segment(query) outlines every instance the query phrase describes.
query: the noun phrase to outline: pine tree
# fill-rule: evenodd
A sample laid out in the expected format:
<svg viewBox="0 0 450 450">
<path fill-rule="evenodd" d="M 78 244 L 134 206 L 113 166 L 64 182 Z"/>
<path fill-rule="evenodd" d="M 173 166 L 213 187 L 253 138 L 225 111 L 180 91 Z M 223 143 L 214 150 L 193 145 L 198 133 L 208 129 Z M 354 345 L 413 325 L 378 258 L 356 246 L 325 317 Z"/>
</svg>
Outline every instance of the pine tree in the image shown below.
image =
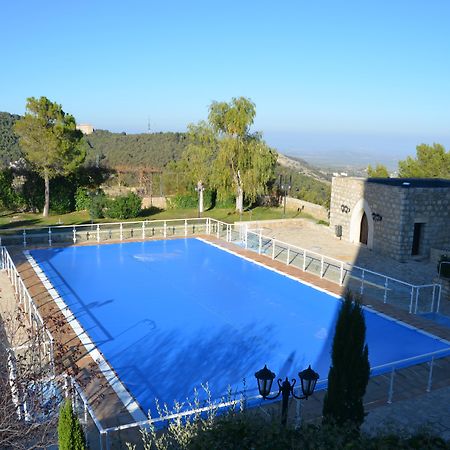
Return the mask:
<svg viewBox="0 0 450 450">
<path fill-rule="evenodd" d="M 333 422 L 340 426 L 350 423 L 359 429 L 365 418 L 363 399 L 369 379 L 370 367 L 368 356 L 368 349 L 365 339 L 366 327 L 362 308 L 358 300 L 348 291 L 342 304 L 337 321 L 332 348 L 332 363 L 328 377 L 328 390 L 324 399 L 323 412 L 324 422 Z"/>
<path fill-rule="evenodd" d="M 58 444 L 59 450 L 84 450 L 87 448 L 83 431 L 80 423 L 77 417 L 73 412 L 72 405 L 70 400 L 66 400 L 60 409 L 58 425 Z"/>
</svg>

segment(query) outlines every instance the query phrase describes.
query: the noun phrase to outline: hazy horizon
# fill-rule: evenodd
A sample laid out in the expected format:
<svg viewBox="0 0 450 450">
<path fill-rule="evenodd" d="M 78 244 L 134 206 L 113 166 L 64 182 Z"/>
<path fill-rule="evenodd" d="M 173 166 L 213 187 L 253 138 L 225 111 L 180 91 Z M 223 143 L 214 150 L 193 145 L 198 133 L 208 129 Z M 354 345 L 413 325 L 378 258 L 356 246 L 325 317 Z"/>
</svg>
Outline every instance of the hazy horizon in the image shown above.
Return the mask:
<svg viewBox="0 0 450 450">
<path fill-rule="evenodd" d="M 6 68 L 0 72 L 0 110 L 23 115 L 27 98 L 44 96 L 60 104 L 81 123 L 91 123 L 95 128 L 128 133 L 146 132 L 149 119 L 151 131 L 184 131 L 189 123 L 206 119 L 211 101 L 230 101 L 232 97 L 246 96 L 255 103 L 257 113 L 254 129 L 262 131 L 268 143 L 286 154 L 317 157 L 324 153 L 336 154 L 336 158 L 351 154 L 377 162 L 388 162 L 414 153 L 417 144 L 438 142 L 450 147 L 450 58 L 450 36 L 447 30 L 450 2 L 439 0 L 432 2 L 417 0 L 380 1 L 375 3 L 352 0 L 342 3 L 326 0 L 319 3 L 289 0 L 275 4 L 271 1 L 245 2 L 230 0 L 226 5 L 197 0 L 193 2 L 174 1 L 167 3 L 132 0 L 126 3 L 113 0 L 79 0 L 76 5 L 64 2 L 24 0 L 20 2 L 4 2 L 0 25 L 8 41 L 1 54 Z"/>
</svg>

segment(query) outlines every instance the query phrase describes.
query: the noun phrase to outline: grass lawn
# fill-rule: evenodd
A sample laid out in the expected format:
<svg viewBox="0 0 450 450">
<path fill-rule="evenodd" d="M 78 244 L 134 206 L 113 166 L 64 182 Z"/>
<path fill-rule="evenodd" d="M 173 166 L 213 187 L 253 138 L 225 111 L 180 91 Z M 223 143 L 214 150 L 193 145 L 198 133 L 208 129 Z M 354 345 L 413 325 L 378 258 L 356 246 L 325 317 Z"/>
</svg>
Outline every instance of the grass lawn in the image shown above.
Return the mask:
<svg viewBox="0 0 450 450">
<path fill-rule="evenodd" d="M 44 219 L 41 214 L 4 212 L 0 213 L 0 229 L 23 228 L 28 228 L 59 225 L 73 225 L 89 223 L 91 222 L 89 215 L 86 211 L 79 211 L 66 214 L 52 215 Z M 245 221 L 258 220 L 283 219 L 283 208 L 257 207 L 243 212 L 242 217 L 232 209 L 225 209 L 215 208 L 204 212 L 203 217 L 209 217 L 226 222 L 232 223 L 241 219 Z M 155 209 L 143 211 L 140 217 L 128 221 L 149 220 L 158 220 L 182 218 L 193 218 L 198 217 L 198 210 L 194 208 L 192 209 L 175 209 L 161 210 Z M 286 218 L 313 218 L 310 215 L 295 211 L 286 211 Z M 93 222 L 120 222 L 120 220 L 106 219 L 97 219 Z"/>
</svg>

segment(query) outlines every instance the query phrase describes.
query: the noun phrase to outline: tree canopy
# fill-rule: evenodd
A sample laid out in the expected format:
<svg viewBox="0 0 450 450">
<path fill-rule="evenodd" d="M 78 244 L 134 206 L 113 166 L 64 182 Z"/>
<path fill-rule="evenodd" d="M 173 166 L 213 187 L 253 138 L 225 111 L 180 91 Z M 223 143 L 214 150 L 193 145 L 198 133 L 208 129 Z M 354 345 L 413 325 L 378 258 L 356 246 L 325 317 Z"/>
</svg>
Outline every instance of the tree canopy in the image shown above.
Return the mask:
<svg viewBox="0 0 450 450">
<path fill-rule="evenodd" d="M 27 99 L 26 112 L 25 116 L 14 124 L 14 130 L 19 137 L 19 142 L 26 159 L 39 174 L 44 178 L 45 186 L 45 201 L 43 215 L 47 217 L 49 210 L 49 180 L 59 175 L 65 175 L 74 171 L 84 160 L 87 152 L 82 144 L 82 132 L 76 129 L 76 123 L 73 116 L 64 112 L 59 104 L 52 102 L 45 97 L 37 99 L 32 97 Z"/>
<path fill-rule="evenodd" d="M 222 102 L 213 102 L 210 107 L 208 119 L 212 128 L 217 134 L 219 143 L 217 156 L 214 166 L 214 183 L 218 191 L 219 196 L 225 196 L 232 188 L 236 195 L 236 210 L 242 212 L 244 197 L 251 202 L 256 200 L 257 196 L 266 192 L 267 184 L 273 177 L 277 156 L 276 152 L 268 147 L 262 139 L 259 133 L 250 134 L 250 129 L 256 115 L 256 107 L 249 99 L 242 97 L 232 99 L 230 103 Z"/>
<path fill-rule="evenodd" d="M 367 168 L 368 177 L 375 178 L 389 178 L 389 173 L 387 167 L 381 164 L 377 164 L 374 169 L 370 164 L 369 164 Z"/>
<path fill-rule="evenodd" d="M 421 144 L 416 147 L 416 158 L 408 157 L 404 160 L 399 162 L 399 176 L 402 178 L 443 178 L 450 179 L 450 150 L 447 152 L 443 145 L 435 143 L 431 146 L 426 144 Z"/>
</svg>

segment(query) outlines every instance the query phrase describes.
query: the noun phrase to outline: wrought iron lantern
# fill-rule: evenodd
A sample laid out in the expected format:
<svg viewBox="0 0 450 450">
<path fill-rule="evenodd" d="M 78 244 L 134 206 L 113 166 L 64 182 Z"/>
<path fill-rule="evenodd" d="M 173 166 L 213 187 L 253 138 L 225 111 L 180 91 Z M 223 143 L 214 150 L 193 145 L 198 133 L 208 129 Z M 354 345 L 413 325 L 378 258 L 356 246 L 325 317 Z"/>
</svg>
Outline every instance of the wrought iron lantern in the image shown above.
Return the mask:
<svg viewBox="0 0 450 450">
<path fill-rule="evenodd" d="M 294 393 L 294 389 L 296 382 L 295 378 L 290 381 L 286 378 L 283 382 L 281 378 L 277 380 L 278 386 L 278 393 L 271 397 L 269 396 L 271 391 L 273 381 L 276 376 L 272 371 L 270 371 L 265 364 L 264 368 L 255 373 L 258 384 L 258 390 L 263 399 L 272 400 L 282 395 L 282 409 L 281 420 L 283 425 L 286 425 L 287 421 L 288 401 L 290 396 L 291 396 L 298 400 L 306 399 L 313 394 L 319 377 L 319 374 L 309 367 L 298 374 L 301 384 L 303 396 L 298 396 Z"/>
</svg>

